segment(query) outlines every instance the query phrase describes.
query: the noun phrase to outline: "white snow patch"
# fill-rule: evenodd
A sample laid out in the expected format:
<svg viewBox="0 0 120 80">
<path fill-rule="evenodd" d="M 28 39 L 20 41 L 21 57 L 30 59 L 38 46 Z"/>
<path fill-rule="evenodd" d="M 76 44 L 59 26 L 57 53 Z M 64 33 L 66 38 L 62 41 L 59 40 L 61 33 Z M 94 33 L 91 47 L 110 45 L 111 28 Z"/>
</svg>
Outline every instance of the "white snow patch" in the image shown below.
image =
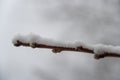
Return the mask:
<svg viewBox="0 0 120 80">
<path fill-rule="evenodd" d="M 24 36 L 23 36 L 19 34 L 15 36 L 12 41 L 14 45 L 15 43 L 16 45 L 17 40 L 18 40 L 25 43 L 31 43 L 35 42 L 35 43 L 48 45 L 52 46 L 56 46 L 67 47 L 71 47 L 76 48 L 81 46 L 85 48 L 89 48 L 88 45 L 84 44 L 86 43 L 75 41 L 76 42 L 65 41 L 67 42 L 62 42 L 50 39 L 44 38 L 42 38 L 42 37 L 35 34 L 31 34 Z"/>
<path fill-rule="evenodd" d="M 105 52 L 110 53 L 115 53 L 120 54 L 120 46 L 116 46 L 108 45 L 98 44 L 94 46 L 94 53 L 99 54 L 104 54 Z"/>
<path fill-rule="evenodd" d="M 72 48 L 70 47 L 75 48 L 83 46 L 81 47 L 86 48 L 94 51 L 95 54 L 104 54 L 105 52 L 110 53 L 116 53 L 120 54 L 120 46 L 105 45 L 101 44 L 94 45 L 90 44 L 86 44 L 82 42 L 74 41 L 76 42 L 71 42 L 65 41 L 67 42 L 62 42 L 50 39 L 44 38 L 43 38 L 40 36 L 35 34 L 31 34 L 24 36 L 23 36 L 19 34 L 15 36 L 12 41 L 14 45 L 15 43 L 16 45 L 17 40 L 18 40 L 25 43 L 34 43 L 34 42 L 39 44 L 43 44 L 51 46 L 67 47 L 68 47 Z"/>
</svg>

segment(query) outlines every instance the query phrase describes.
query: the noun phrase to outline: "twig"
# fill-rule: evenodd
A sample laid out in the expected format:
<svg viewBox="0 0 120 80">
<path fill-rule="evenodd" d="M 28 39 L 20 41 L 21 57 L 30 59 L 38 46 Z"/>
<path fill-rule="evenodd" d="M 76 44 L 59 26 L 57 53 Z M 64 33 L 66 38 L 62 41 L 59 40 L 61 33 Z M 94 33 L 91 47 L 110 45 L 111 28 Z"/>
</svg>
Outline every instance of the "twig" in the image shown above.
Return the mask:
<svg viewBox="0 0 120 80">
<path fill-rule="evenodd" d="M 82 46 L 76 48 L 68 47 L 54 46 L 44 44 L 32 43 L 25 43 L 18 40 L 17 40 L 15 44 L 13 45 L 17 47 L 22 46 L 30 47 L 35 48 L 43 48 L 52 49 L 52 52 L 55 53 L 60 53 L 62 51 L 71 51 L 82 52 L 87 53 L 94 54 L 94 58 L 96 59 L 100 59 L 106 57 L 120 57 L 120 54 L 116 53 L 111 53 L 105 52 L 101 54 L 97 54 L 94 52 L 95 51 L 87 48 L 83 48 Z"/>
</svg>

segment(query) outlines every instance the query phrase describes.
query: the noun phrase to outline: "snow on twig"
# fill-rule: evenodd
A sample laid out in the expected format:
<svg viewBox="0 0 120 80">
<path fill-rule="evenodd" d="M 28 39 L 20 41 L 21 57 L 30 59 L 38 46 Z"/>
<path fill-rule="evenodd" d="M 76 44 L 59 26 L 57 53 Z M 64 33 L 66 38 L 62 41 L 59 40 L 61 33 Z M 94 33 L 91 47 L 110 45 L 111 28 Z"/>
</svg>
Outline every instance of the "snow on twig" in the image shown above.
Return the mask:
<svg viewBox="0 0 120 80">
<path fill-rule="evenodd" d="M 93 44 L 86 44 L 82 42 L 62 42 L 49 39 L 40 37 L 40 36 L 34 34 L 30 34 L 25 36 L 20 35 L 16 35 L 13 39 L 12 41 L 15 46 L 23 46 L 35 48 L 45 48 L 52 49 L 52 52 L 55 53 L 60 53 L 62 51 L 73 51 L 82 52 L 94 54 L 95 59 L 98 59 L 106 57 L 120 57 L 120 46 L 105 45 L 101 44 L 91 45 Z"/>
</svg>

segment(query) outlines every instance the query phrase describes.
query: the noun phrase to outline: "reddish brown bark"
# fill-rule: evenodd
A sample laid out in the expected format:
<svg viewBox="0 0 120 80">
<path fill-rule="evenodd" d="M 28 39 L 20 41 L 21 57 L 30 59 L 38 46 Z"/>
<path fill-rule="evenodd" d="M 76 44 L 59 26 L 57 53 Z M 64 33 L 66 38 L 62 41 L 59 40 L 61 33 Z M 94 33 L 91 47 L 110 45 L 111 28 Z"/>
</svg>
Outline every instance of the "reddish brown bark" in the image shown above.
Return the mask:
<svg viewBox="0 0 120 80">
<path fill-rule="evenodd" d="M 81 46 L 76 48 L 68 47 L 54 46 L 47 45 L 43 44 L 33 43 L 25 43 L 18 40 L 18 41 L 13 45 L 17 47 L 22 46 L 36 48 L 43 48 L 52 49 L 52 52 L 55 53 L 60 53 L 62 51 L 71 51 L 82 52 L 87 53 L 94 54 L 94 58 L 97 59 L 103 58 L 106 57 L 120 57 L 120 54 L 114 53 L 107 53 L 107 52 L 100 54 L 95 54 L 94 51 L 86 48 L 84 48 Z"/>
</svg>

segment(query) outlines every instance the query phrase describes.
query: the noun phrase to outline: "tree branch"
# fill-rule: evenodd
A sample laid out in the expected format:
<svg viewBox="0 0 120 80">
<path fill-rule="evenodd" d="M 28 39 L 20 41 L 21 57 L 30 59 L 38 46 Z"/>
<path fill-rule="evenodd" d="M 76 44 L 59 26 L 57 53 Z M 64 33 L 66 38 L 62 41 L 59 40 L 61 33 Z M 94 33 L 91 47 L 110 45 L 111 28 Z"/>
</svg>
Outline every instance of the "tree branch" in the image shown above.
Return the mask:
<svg viewBox="0 0 120 80">
<path fill-rule="evenodd" d="M 95 53 L 94 49 L 84 48 L 86 47 L 82 46 L 75 48 L 71 47 L 57 46 L 47 45 L 43 43 L 42 45 L 42 43 L 38 43 L 34 42 L 30 43 L 28 41 L 28 43 L 20 41 L 21 40 L 16 40 L 16 43 L 15 41 L 14 46 L 18 47 L 21 46 L 29 47 L 36 48 L 43 48 L 52 49 L 52 52 L 55 53 L 60 53 L 62 51 L 71 51 L 82 52 L 87 53 L 94 54 L 94 58 L 96 59 L 100 59 L 106 57 L 120 57 L 120 53 L 109 52 L 105 52 L 105 50 L 103 53 L 97 54 Z"/>
</svg>

